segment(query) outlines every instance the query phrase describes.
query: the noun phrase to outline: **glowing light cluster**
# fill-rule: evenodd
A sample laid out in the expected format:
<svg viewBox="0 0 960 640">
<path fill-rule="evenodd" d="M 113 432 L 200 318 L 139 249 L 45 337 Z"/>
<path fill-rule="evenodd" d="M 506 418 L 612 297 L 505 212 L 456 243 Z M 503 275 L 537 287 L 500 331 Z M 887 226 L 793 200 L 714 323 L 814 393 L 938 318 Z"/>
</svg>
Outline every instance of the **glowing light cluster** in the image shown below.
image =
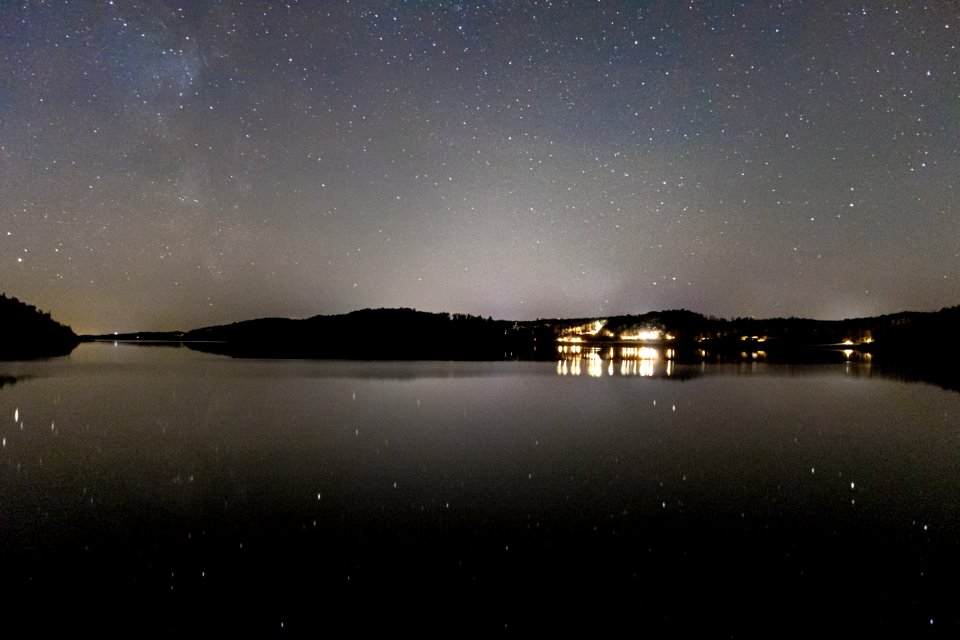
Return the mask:
<svg viewBox="0 0 960 640">
<path fill-rule="evenodd" d="M 607 322 L 604 318 L 603 320 L 597 320 L 588 324 L 568 328 L 564 329 L 560 337 L 557 338 L 558 342 L 582 342 L 583 338 L 577 337 L 582 335 L 595 336 L 599 334 Z"/>
<path fill-rule="evenodd" d="M 662 332 L 657 329 L 643 329 L 645 330 L 640 330 L 635 333 L 625 333 L 620 335 L 620 339 L 626 341 L 634 341 L 649 342 L 661 340 Z"/>
</svg>

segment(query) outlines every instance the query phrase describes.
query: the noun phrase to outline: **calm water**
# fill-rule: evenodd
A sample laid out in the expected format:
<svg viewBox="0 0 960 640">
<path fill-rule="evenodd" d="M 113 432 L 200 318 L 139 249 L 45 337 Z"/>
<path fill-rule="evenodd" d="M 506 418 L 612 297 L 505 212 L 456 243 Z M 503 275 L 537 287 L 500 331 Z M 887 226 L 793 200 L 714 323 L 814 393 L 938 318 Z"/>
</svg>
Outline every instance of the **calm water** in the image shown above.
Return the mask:
<svg viewBox="0 0 960 640">
<path fill-rule="evenodd" d="M 113 629 L 313 631 L 370 628 L 430 630 L 665 629 L 704 627 L 719 634 L 893 627 L 955 634 L 960 616 L 960 394 L 931 385 L 879 378 L 866 365 L 679 365 L 609 362 L 573 363 L 386 363 L 235 360 L 182 349 L 84 344 L 65 360 L 0 364 L 0 375 L 18 379 L 0 387 L 0 552 L 4 597 L 0 625 Z M 40 603 L 47 614 L 37 617 L 24 607 Z"/>
</svg>

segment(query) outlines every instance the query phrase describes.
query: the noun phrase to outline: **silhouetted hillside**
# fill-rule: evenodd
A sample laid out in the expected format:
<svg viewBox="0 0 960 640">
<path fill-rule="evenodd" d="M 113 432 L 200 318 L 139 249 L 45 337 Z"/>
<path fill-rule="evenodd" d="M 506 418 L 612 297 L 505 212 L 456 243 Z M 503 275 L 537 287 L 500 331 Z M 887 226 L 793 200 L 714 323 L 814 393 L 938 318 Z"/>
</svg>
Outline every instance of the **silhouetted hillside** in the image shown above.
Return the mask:
<svg viewBox="0 0 960 640">
<path fill-rule="evenodd" d="M 550 359 L 556 356 L 558 343 L 575 343 L 587 348 L 654 343 L 671 347 L 677 359 L 758 358 L 786 361 L 804 361 L 831 358 L 840 350 L 867 351 L 886 360 L 917 359 L 959 354 L 954 328 L 960 325 L 960 306 L 933 312 L 909 312 L 869 318 L 827 321 L 798 318 L 755 319 L 751 318 L 720 319 L 681 309 L 604 318 L 550 319 L 516 322 L 459 314 L 421 312 L 411 309 L 368 309 L 341 315 L 319 316 L 301 320 L 268 318 L 194 330 L 182 335 L 183 341 L 198 349 L 237 356 L 366 359 Z"/>
<path fill-rule="evenodd" d="M 51 318 L 49 313 L 45 313 L 12 297 L 0 294 L 0 359 L 10 360 L 15 359 L 25 359 L 66 355 L 78 344 L 78 338 L 70 328 L 58 323 Z"/>
<path fill-rule="evenodd" d="M 184 341 L 201 350 L 247 357 L 287 357 L 365 359 L 440 359 L 485 360 L 530 357 L 532 341 L 522 339 L 516 329 L 517 323 L 461 314 L 431 313 L 405 309 L 367 309 L 342 315 L 318 316 L 302 320 L 268 318 L 194 330 L 184 334 Z"/>
</svg>

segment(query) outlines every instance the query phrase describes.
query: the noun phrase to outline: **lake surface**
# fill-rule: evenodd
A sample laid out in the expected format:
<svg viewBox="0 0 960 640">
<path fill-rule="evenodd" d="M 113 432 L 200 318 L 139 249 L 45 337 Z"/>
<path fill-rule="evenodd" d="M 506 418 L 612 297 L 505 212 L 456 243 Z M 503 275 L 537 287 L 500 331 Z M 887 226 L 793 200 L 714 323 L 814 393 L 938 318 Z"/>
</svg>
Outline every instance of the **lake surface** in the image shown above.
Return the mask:
<svg viewBox="0 0 960 640">
<path fill-rule="evenodd" d="M 663 360 L 565 360 L 557 362 L 379 362 L 240 360 L 175 348 L 85 343 L 66 359 L 0 363 L 0 558 L 4 596 L 0 627 L 187 631 L 459 630 L 541 632 L 554 629 L 668 631 L 697 627 L 721 635 L 884 628 L 955 635 L 960 621 L 960 393 L 932 385 L 880 377 L 865 363 L 826 365 L 682 365 Z"/>
</svg>

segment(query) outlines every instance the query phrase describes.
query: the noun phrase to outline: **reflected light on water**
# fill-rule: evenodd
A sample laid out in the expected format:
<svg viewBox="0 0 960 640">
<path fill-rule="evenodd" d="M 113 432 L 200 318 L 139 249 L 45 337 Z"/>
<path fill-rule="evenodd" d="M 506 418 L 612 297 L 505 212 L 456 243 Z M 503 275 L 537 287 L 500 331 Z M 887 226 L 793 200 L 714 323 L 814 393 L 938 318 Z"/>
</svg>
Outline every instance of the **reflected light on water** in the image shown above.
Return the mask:
<svg viewBox="0 0 960 640">
<path fill-rule="evenodd" d="M 652 377 L 655 372 L 655 361 L 651 359 L 643 359 L 639 360 L 625 360 L 621 361 L 621 375 L 626 376 L 631 376 Z"/>
<path fill-rule="evenodd" d="M 670 376 L 674 375 L 674 361 L 675 353 L 673 349 L 660 350 L 650 347 L 589 347 L 577 345 L 560 345 L 557 350 L 561 357 L 557 363 L 557 374 L 562 376 L 586 374 L 591 377 L 615 376 L 613 375 L 651 377 L 657 375 Z"/>
<path fill-rule="evenodd" d="M 736 363 L 725 351 L 716 364 L 695 363 L 678 347 L 596 341 L 553 352 L 556 375 L 546 362 L 451 363 L 242 360 L 122 345 L 130 359 L 108 371 L 117 354 L 110 344 L 81 345 L 81 359 L 15 365 L 33 380 L 0 391 L 0 548 L 6 589 L 5 628 L 21 602 L 49 602 L 96 611 L 108 602 L 135 603 L 131 614 L 207 628 L 272 625 L 284 614 L 315 621 L 318 601 L 359 605 L 407 587 L 413 609 L 430 600 L 458 615 L 463 593 L 470 612 L 488 609 L 498 630 L 513 612 L 507 605 L 539 592 L 572 604 L 592 627 L 630 601 L 642 602 L 651 620 L 636 618 L 638 608 L 624 607 L 624 616 L 654 629 L 700 607 L 724 633 L 738 621 L 725 611 L 782 615 L 827 607 L 821 625 L 836 625 L 836 613 L 850 609 L 850 628 L 903 602 L 889 627 L 938 614 L 937 623 L 956 610 L 952 592 L 960 549 L 955 532 L 960 515 L 955 418 L 960 411 L 958 392 L 879 375 L 858 345 L 844 366 L 840 345 L 824 351 L 826 363 L 765 365 L 753 343 L 740 343 L 759 359 Z M 215 606 L 197 626 L 198 602 L 256 602 L 242 618 L 226 616 Z M 731 574 L 754 586 L 717 601 L 718 586 Z M 545 618 L 537 611 L 517 626 L 541 629 Z M 12 623 L 38 624 L 30 609 Z M 778 622 L 763 620 L 758 635 Z M 344 623 L 356 622 L 348 605 Z"/>
<path fill-rule="evenodd" d="M 581 361 L 579 358 L 572 361 L 570 369 L 570 375 L 580 376 L 581 372 Z"/>
<path fill-rule="evenodd" d="M 596 353 L 590 353 L 587 357 L 588 366 L 587 371 L 588 375 L 592 377 L 601 377 L 603 374 L 603 359 Z"/>
<path fill-rule="evenodd" d="M 620 357 L 626 359 L 655 360 L 659 359 L 659 351 L 650 347 L 622 347 L 620 351 Z"/>
<path fill-rule="evenodd" d="M 558 346 L 558 352 L 562 354 L 580 354 L 583 348 L 579 345 L 569 346 L 560 345 L 562 346 Z"/>
</svg>

